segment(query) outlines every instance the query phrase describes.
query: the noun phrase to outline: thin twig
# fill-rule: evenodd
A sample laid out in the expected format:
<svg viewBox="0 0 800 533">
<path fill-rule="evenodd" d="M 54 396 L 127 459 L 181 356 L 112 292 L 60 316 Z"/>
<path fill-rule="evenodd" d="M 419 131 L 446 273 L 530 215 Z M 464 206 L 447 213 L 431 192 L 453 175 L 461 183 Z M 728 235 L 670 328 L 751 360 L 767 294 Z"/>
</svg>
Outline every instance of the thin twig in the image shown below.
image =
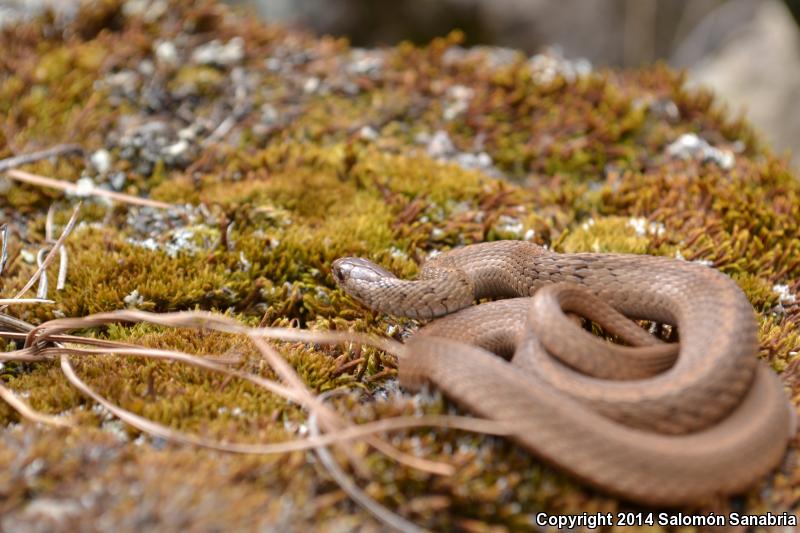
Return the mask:
<svg viewBox="0 0 800 533">
<path fill-rule="evenodd" d="M 52 248 L 44 261 L 22 289 L 14 297 L 19 298 L 25 294 L 35 283 L 44 270 L 46 269 L 53 260 L 66 239 L 68 237 L 77 221 L 78 216 L 82 203 L 79 202 L 61 235 Z M 7 306 L 0 307 L 0 311 L 3 311 Z"/>
<path fill-rule="evenodd" d="M 41 299 L 45 299 L 47 296 L 49 286 L 46 268 L 42 268 L 44 264 L 44 260 L 47 252 L 48 252 L 47 248 L 41 248 L 37 254 L 37 265 L 41 271 L 39 282 L 39 286 L 37 290 L 37 298 Z"/>
<path fill-rule="evenodd" d="M 59 291 L 63 290 L 66 284 L 66 280 L 68 268 L 68 255 L 67 248 L 63 246 L 59 248 L 59 267 L 56 290 Z M 54 243 L 54 229 L 55 203 L 52 203 L 47 212 L 45 228 L 45 241 L 48 243 Z M 43 280 L 45 277 L 45 273 L 43 273 Z"/>
<path fill-rule="evenodd" d="M 0 274 L 2 274 L 8 259 L 7 251 L 8 229 L 8 224 L 3 224 L 0 228 L 0 239 L 2 239 L 2 244 L 0 250 Z"/>
<path fill-rule="evenodd" d="M 204 311 L 184 311 L 168 313 L 154 313 L 137 310 L 120 310 L 110 312 L 93 314 L 85 317 L 55 319 L 37 326 L 31 333 L 31 341 L 45 329 L 48 336 L 74 329 L 90 328 L 118 322 L 148 322 L 164 326 L 175 327 L 209 329 L 232 334 L 244 334 L 286 341 L 326 344 L 340 344 L 353 342 L 374 347 L 400 357 L 404 350 L 404 345 L 394 340 L 367 334 L 355 332 L 329 331 L 315 331 L 290 328 L 249 328 L 230 318 Z"/>
<path fill-rule="evenodd" d="M 68 258 L 67 248 L 63 246 L 59 248 L 59 254 L 60 258 L 59 263 L 59 268 L 57 280 L 56 290 L 59 291 L 65 290 L 67 273 L 69 263 Z"/>
<path fill-rule="evenodd" d="M 322 423 L 327 431 L 334 431 L 343 428 L 343 421 L 331 410 L 317 400 L 299 376 L 287 361 L 262 339 L 256 336 L 250 336 L 251 340 L 256 346 L 264 358 L 284 383 L 301 395 L 301 402 L 311 413 L 319 416 Z M 369 471 L 361 459 L 357 456 L 352 448 L 342 447 L 342 451 L 348 458 L 350 462 L 360 475 L 367 476 Z"/>
<path fill-rule="evenodd" d="M 0 172 L 44 159 L 70 153 L 79 153 L 83 155 L 84 151 L 82 147 L 74 144 L 62 144 L 47 149 L 20 155 L 14 156 L 0 160 Z"/>
<path fill-rule="evenodd" d="M 421 533 L 425 530 L 390 510 L 376 501 L 367 494 L 342 470 L 326 447 L 321 446 L 314 449 L 315 454 L 319 457 L 320 461 L 342 490 L 354 501 L 360 505 L 384 524 L 398 531 L 412 533 Z M 311 437 L 319 437 L 320 433 L 315 413 L 312 413 L 309 419 L 309 429 Z M 338 391 L 330 391 L 317 397 L 322 402 L 333 393 Z"/>
<path fill-rule="evenodd" d="M 55 203 L 51 203 L 49 207 L 46 215 L 45 226 L 45 242 L 52 242 L 55 240 L 54 235 L 54 227 L 55 207 Z"/>
<path fill-rule="evenodd" d="M 0 305 L 19 305 L 42 304 L 52 304 L 56 303 L 53 300 L 37 298 L 0 298 Z"/>
<path fill-rule="evenodd" d="M 508 435 L 521 431 L 525 426 L 512 421 L 498 422 L 490 420 L 448 415 L 425 415 L 417 417 L 397 417 L 381 419 L 361 424 L 352 425 L 332 433 L 320 436 L 279 443 L 258 444 L 219 442 L 188 434 L 151 421 L 115 405 L 96 392 L 77 376 L 67 354 L 62 354 L 61 359 L 61 367 L 66 378 L 82 392 L 102 405 L 121 420 L 144 432 L 173 442 L 177 442 L 234 453 L 244 454 L 265 455 L 307 450 L 312 448 L 361 439 L 371 434 L 427 427 L 441 427 L 495 435 Z"/>
<path fill-rule="evenodd" d="M 27 403 L 20 399 L 9 389 L 0 384 L 0 399 L 5 401 L 23 417 L 32 421 L 50 425 L 65 427 L 73 427 L 73 424 L 66 419 L 55 417 L 54 416 L 38 412 L 31 408 Z"/>
<path fill-rule="evenodd" d="M 23 417 L 32 421 L 50 425 L 66 427 L 73 427 L 72 423 L 65 419 L 39 412 L 30 407 L 27 403 L 17 397 L 11 390 L 0 384 L 0 399 L 5 401 Z M 30 324 L 22 320 L 0 314 L 0 324 L 20 332 L 26 332 L 34 327 Z M 23 356 L 13 358 L 16 360 L 27 361 L 39 359 L 36 356 Z M 0 352 L 0 361 L 4 360 L 1 353 Z M 0 338 L 5 337 L 1 333 Z"/>
<path fill-rule="evenodd" d="M 0 325 L 4 326 L 14 332 L 19 332 L 27 334 L 27 332 L 31 331 L 34 327 L 33 325 L 23 320 L 4 314 L 0 313 Z"/>
<path fill-rule="evenodd" d="M 290 387 L 285 387 L 256 376 L 244 374 L 235 376 L 249 380 L 307 408 L 312 412 L 317 411 L 331 417 L 335 434 L 346 430 L 336 426 L 344 425 L 335 413 L 326 413 L 327 408 L 318 409 L 318 402 L 308 400 L 308 390 L 296 374 L 293 379 L 287 371 L 295 371 L 267 345 L 257 338 L 262 337 L 290 338 L 304 342 L 324 342 L 328 343 L 361 342 L 368 344 L 389 346 L 397 354 L 402 353 L 402 345 L 396 342 L 360 334 L 350 334 L 343 332 L 327 332 L 300 331 L 277 328 L 248 328 L 230 318 L 201 311 L 157 314 L 138 311 L 127 310 L 93 315 L 82 318 L 71 318 L 55 319 L 40 325 L 28 332 L 24 349 L 16 353 L 30 355 L 34 347 L 43 343 L 55 340 L 55 336 L 71 329 L 80 329 L 120 322 L 139 322 L 144 321 L 171 327 L 194 327 L 250 336 L 276 370 Z M 398 461 L 418 469 L 442 475 L 452 474 L 453 468 L 449 465 L 412 456 L 396 449 L 376 437 L 367 437 L 367 443 Z M 161 358 L 180 357 L 183 362 L 234 375 L 230 370 L 223 370 L 209 362 L 186 354 L 138 348 L 122 350 L 105 350 L 106 353 L 124 353 L 154 358 L 156 351 Z M 60 353 L 58 348 L 40 351 L 40 355 Z M 134 425 L 148 422 L 128 417 L 126 421 Z M 79 352 L 70 349 L 70 353 L 98 353 L 104 350 L 83 350 Z M 479 426 L 485 428 L 487 422 L 474 419 Z M 298 382 L 305 390 L 297 391 Z M 277 392 L 277 386 L 285 389 Z M 496 424 L 490 427 L 498 428 Z"/>
<path fill-rule="evenodd" d="M 169 209 L 174 207 L 172 204 L 107 190 L 96 187 L 85 189 L 79 186 L 74 183 L 50 178 L 18 170 L 8 170 L 7 175 L 16 180 L 27 183 L 40 186 L 53 188 L 74 193 L 74 194 L 86 196 L 97 196 L 106 197 L 123 203 L 165 209 Z"/>
</svg>

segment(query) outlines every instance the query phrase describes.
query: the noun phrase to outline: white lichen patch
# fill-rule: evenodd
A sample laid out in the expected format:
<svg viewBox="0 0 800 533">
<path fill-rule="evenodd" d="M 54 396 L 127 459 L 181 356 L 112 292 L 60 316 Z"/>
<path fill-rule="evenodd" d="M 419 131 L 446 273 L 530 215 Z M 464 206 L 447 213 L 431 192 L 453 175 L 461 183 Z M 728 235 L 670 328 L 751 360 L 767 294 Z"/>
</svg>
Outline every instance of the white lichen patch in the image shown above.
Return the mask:
<svg viewBox="0 0 800 533">
<path fill-rule="evenodd" d="M 496 69 L 512 65 L 516 62 L 525 57 L 519 50 L 504 47 L 488 46 L 475 46 L 465 47 L 454 45 L 447 49 L 441 58 L 444 65 L 454 65 L 471 62 L 482 61 L 488 69 Z"/>
<path fill-rule="evenodd" d="M 144 298 L 139 293 L 138 289 L 134 289 L 134 290 L 123 298 L 123 302 L 125 303 L 127 308 L 140 308 L 144 303 Z"/>
<path fill-rule="evenodd" d="M 421 133 L 416 136 L 416 142 L 424 144 L 428 155 L 432 158 L 441 161 L 453 162 L 465 169 L 482 171 L 488 175 L 498 178 L 502 177 L 502 173 L 494 166 L 494 162 L 489 154 L 482 150 L 474 152 L 463 152 L 458 150 L 455 146 L 447 132 L 439 130 L 431 136 L 425 133 Z"/>
<path fill-rule="evenodd" d="M 187 254 L 194 255 L 200 252 L 210 250 L 218 243 L 219 233 L 217 229 L 203 224 L 193 226 L 181 227 L 169 230 L 157 238 L 149 237 L 144 239 L 128 238 L 127 242 L 133 245 L 151 250 L 162 250 L 170 257 L 176 257 L 180 254 Z"/>
<path fill-rule="evenodd" d="M 123 13 L 128 16 L 133 17 L 140 17 L 146 22 L 151 23 L 156 21 L 164 15 L 169 10 L 169 3 L 165 0 L 129 0 L 123 4 Z"/>
<path fill-rule="evenodd" d="M 446 121 L 451 121 L 457 117 L 465 113 L 469 107 L 469 101 L 474 97 L 474 92 L 471 88 L 461 85 L 454 85 L 448 88 L 446 95 L 446 102 L 443 113 L 443 119 Z"/>
<path fill-rule="evenodd" d="M 359 131 L 359 137 L 364 140 L 373 141 L 378 139 L 379 133 L 375 129 L 370 126 L 363 126 Z"/>
<path fill-rule="evenodd" d="M 380 74 L 384 63 L 384 52 L 380 50 L 371 50 L 355 48 L 350 53 L 346 66 L 346 71 L 351 74 L 356 75 L 366 75 L 371 77 L 375 77 Z"/>
<path fill-rule="evenodd" d="M 105 149 L 101 149 L 94 152 L 90 157 L 90 161 L 93 167 L 101 174 L 106 174 L 111 169 L 112 163 L 112 158 L 110 152 Z"/>
<path fill-rule="evenodd" d="M 410 258 L 407 253 L 398 247 L 393 246 L 389 249 L 389 253 L 392 258 L 406 260 Z"/>
<path fill-rule="evenodd" d="M 240 37 L 234 37 L 224 44 L 218 40 L 213 40 L 197 47 L 192 53 L 191 58 L 194 63 L 201 64 L 221 66 L 229 66 L 237 64 L 241 62 L 245 55 L 244 40 Z"/>
<path fill-rule="evenodd" d="M 87 177 L 81 177 L 76 183 L 76 188 L 74 194 L 80 197 L 86 197 L 90 196 L 93 192 L 95 188 L 94 182 L 91 178 Z"/>
<path fill-rule="evenodd" d="M 303 92 L 307 94 L 313 94 L 317 92 L 320 88 L 321 82 L 320 78 L 316 77 L 310 77 L 306 79 L 303 85 Z"/>
<path fill-rule="evenodd" d="M 782 284 L 774 284 L 772 289 L 779 297 L 780 302 L 783 304 L 790 304 L 796 302 L 796 296 L 790 292 L 788 285 Z"/>
<path fill-rule="evenodd" d="M 454 145 L 447 132 L 440 130 L 428 139 L 426 148 L 428 155 L 434 158 L 445 158 L 453 155 L 456 150 Z M 425 140 L 421 135 L 419 140 Z"/>
<path fill-rule="evenodd" d="M 527 61 L 534 79 L 537 83 L 546 84 L 550 83 L 559 76 L 569 83 L 572 83 L 582 77 L 589 75 L 592 71 L 592 66 L 590 61 L 584 58 L 580 58 L 575 60 L 569 60 L 564 57 L 558 49 L 554 48 L 544 53 L 534 55 Z"/>
<path fill-rule="evenodd" d="M 512 235 L 516 237 L 522 236 L 524 231 L 524 224 L 518 219 L 505 215 L 501 215 L 498 219 L 495 229 L 499 232 Z"/>
<path fill-rule="evenodd" d="M 28 264 L 33 264 L 36 260 L 36 254 L 33 253 L 28 250 L 24 249 L 20 249 L 20 255 L 23 261 Z"/>
<path fill-rule="evenodd" d="M 240 251 L 239 260 L 239 266 L 242 271 L 247 272 L 252 268 L 252 263 L 248 260 L 243 251 Z"/>
<path fill-rule="evenodd" d="M 665 231 L 665 227 L 662 223 L 656 222 L 648 222 L 646 218 L 639 217 L 629 219 L 628 226 L 634 229 L 635 233 L 640 236 L 652 235 L 661 236 Z"/>
<path fill-rule="evenodd" d="M 154 48 L 154 52 L 156 59 L 160 64 L 174 66 L 178 64 L 180 59 L 176 45 L 171 41 L 166 40 L 164 41 L 158 41 Z"/>
<path fill-rule="evenodd" d="M 731 169 L 735 163 L 735 158 L 734 154 L 731 150 L 719 149 L 710 145 L 707 141 L 692 133 L 681 135 L 677 140 L 670 144 L 665 149 L 665 153 L 670 157 L 685 160 L 693 159 L 698 161 L 715 163 L 721 168 L 725 170 Z"/>
<path fill-rule="evenodd" d="M 440 228 L 433 227 L 430 234 L 432 239 L 437 240 L 443 238 L 445 235 L 445 231 Z"/>
<path fill-rule="evenodd" d="M 170 257 L 174 257 L 182 252 L 186 252 L 193 254 L 197 252 L 201 249 L 195 241 L 196 229 L 187 227 L 174 230 L 169 240 L 164 246 L 165 250 Z"/>
</svg>

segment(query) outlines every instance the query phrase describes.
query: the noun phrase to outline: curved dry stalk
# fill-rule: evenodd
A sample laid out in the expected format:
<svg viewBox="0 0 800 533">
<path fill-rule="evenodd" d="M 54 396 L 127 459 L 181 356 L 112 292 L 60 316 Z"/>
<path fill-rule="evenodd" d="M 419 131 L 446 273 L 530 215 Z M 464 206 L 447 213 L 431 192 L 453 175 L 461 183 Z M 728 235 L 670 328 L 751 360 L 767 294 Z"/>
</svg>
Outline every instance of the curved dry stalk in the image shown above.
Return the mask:
<svg viewBox="0 0 800 533">
<path fill-rule="evenodd" d="M 107 348 L 79 348 L 67 346 L 53 348 L 47 348 L 39 351 L 45 354 L 62 355 L 66 354 L 93 355 L 103 355 L 107 354 L 136 356 L 160 360 L 178 361 L 189 365 L 239 378 L 250 382 L 290 401 L 303 405 L 302 396 L 293 389 L 282 385 L 274 381 L 245 372 L 228 368 L 217 363 L 188 353 L 165 350 L 137 347 Z"/>
<path fill-rule="evenodd" d="M 125 355 L 125 349 L 143 351 L 150 355 L 155 349 L 142 348 L 138 345 L 116 341 L 71 335 L 47 335 L 47 341 L 57 345 L 65 343 L 103 347 L 107 349 L 99 350 L 91 353 L 106 354 L 114 352 L 119 355 Z M 63 346 L 57 349 L 51 348 L 42 348 L 38 345 L 9 352 L 0 352 L 0 360 L 20 360 L 24 357 L 28 360 L 38 361 L 51 360 L 59 356 Z M 165 359 L 170 359 L 176 354 L 182 353 L 189 358 L 186 362 L 195 366 L 200 366 L 205 362 L 213 363 L 221 365 L 234 364 L 240 362 L 236 360 L 199 358 L 195 355 L 183 352 L 163 351 Z M 15 340 L 23 340 L 27 339 L 27 333 L 19 332 L 0 331 L 0 338 Z M 1 320 L 5 315 L 0 315 Z M 0 325 L 4 321 L 0 320 Z"/>
<path fill-rule="evenodd" d="M 322 344 L 337 344 L 352 343 L 371 346 L 399 357 L 404 351 L 404 344 L 389 338 L 385 338 L 374 335 L 357 332 L 323 331 L 305 330 L 286 328 L 263 327 L 252 329 L 250 334 L 285 341 L 293 341 Z"/>
<path fill-rule="evenodd" d="M 145 321 L 173 327 L 200 327 L 225 332 L 248 335 L 281 378 L 290 385 L 291 389 L 300 394 L 300 398 L 291 397 L 286 394 L 281 394 L 311 411 L 317 411 L 329 432 L 341 428 L 342 423 L 336 414 L 317 402 L 288 363 L 259 338 L 280 329 L 274 327 L 271 332 L 266 332 L 261 329 L 248 328 L 229 318 L 205 312 L 185 312 L 157 314 L 140 311 L 117 311 L 109 313 L 102 313 L 83 318 L 69 318 L 52 320 L 30 331 L 25 346 L 30 346 L 34 339 L 49 338 L 53 334 L 75 328 L 82 328 L 122 321 Z M 432 461 L 407 454 L 376 437 L 369 436 L 365 439 L 367 443 L 397 461 L 417 469 L 440 475 L 450 475 L 454 472 L 452 466 L 440 462 Z M 354 341 L 355 339 L 344 334 L 336 335 L 314 336 L 313 340 L 333 342 Z M 344 451 L 350 458 L 354 466 L 364 476 L 368 475 L 367 469 L 351 450 Z M 301 335 L 293 335 L 294 339 L 310 342 Z M 287 331 L 280 331 L 285 338 Z M 381 345 L 390 346 L 385 341 Z M 397 347 L 393 346 L 396 352 L 400 351 Z"/>
<path fill-rule="evenodd" d="M 12 356 L 10 356 L 6 353 L 0 353 L 0 362 L 8 361 L 23 362 L 40 362 L 44 360 L 43 358 L 37 355 L 24 354 L 18 354 L 16 353 Z"/>
<path fill-rule="evenodd" d="M 23 320 L 1 313 L 0 314 L 0 326 L 1 326 L 10 330 L 8 334 L 13 335 L 24 334 L 26 337 L 28 332 L 32 330 L 34 326 Z M 7 335 L 4 333 L 3 338 Z"/>
<path fill-rule="evenodd" d="M 382 432 L 408 428 L 436 426 L 490 434 L 505 435 L 519 429 L 518 424 L 502 423 L 468 417 L 434 416 L 390 418 L 355 426 L 343 422 L 336 413 L 316 400 L 290 365 L 260 337 L 276 337 L 306 342 L 323 342 L 328 343 L 365 341 L 371 344 L 378 338 L 360 334 L 352 335 L 342 332 L 312 332 L 274 328 L 248 328 L 230 318 L 205 312 L 185 312 L 157 314 L 140 311 L 118 311 L 79 318 L 55 319 L 36 327 L 20 321 L 24 326 L 11 327 L 23 332 L 2 334 L 10 338 L 26 338 L 26 348 L 0 356 L 12 360 L 46 360 L 56 356 L 60 357 L 62 370 L 71 383 L 121 419 L 144 432 L 170 440 L 234 453 L 282 453 L 310 448 L 320 443 L 335 444 L 362 438 L 372 446 L 396 460 L 414 468 L 446 476 L 454 471 L 451 465 L 416 457 L 396 449 L 374 434 Z M 101 396 L 77 377 L 68 359 L 70 354 L 100 354 L 129 355 L 176 361 L 247 380 L 306 408 L 313 414 L 325 416 L 330 425 L 329 434 L 317 440 L 304 440 L 287 443 L 260 445 L 221 443 L 208 439 L 182 433 L 150 421 L 115 405 Z M 182 352 L 144 348 L 135 345 L 63 334 L 66 330 L 97 326 L 110 323 L 144 321 L 167 326 L 204 328 L 230 333 L 248 335 L 268 362 L 288 386 Z M 54 347 L 45 347 L 49 343 L 70 343 L 93 345 L 98 348 L 81 348 L 59 344 Z M 391 346 L 398 355 L 402 355 L 401 344 L 390 341 L 382 344 Z"/>
<path fill-rule="evenodd" d="M 327 431 L 341 430 L 343 423 L 336 413 L 318 403 L 291 366 L 259 338 L 265 336 L 309 342 L 322 342 L 331 343 L 364 341 L 394 350 L 396 354 L 401 353 L 402 345 L 394 341 L 363 335 L 349 335 L 343 332 L 324 332 L 320 335 L 303 335 L 303 333 L 318 333 L 287 330 L 279 328 L 249 328 L 230 318 L 199 311 L 158 314 L 133 310 L 94 314 L 88 317 L 56 319 L 36 327 L 27 334 L 26 346 L 30 346 L 34 340 L 75 328 L 82 328 L 122 321 L 144 321 L 172 327 L 191 327 L 206 328 L 224 332 L 248 335 L 282 380 L 301 396 L 292 400 L 303 406 L 311 412 L 317 412 Z M 440 475 L 452 475 L 455 469 L 450 465 L 413 456 L 399 450 L 377 437 L 367 436 L 365 442 L 395 460 L 416 469 Z M 346 449 L 345 453 L 362 476 L 366 477 L 369 472 L 352 450 Z"/>
<path fill-rule="evenodd" d="M 255 334 L 247 333 L 267 360 L 267 361 L 278 373 L 281 379 L 289 383 L 298 390 L 303 392 L 306 407 L 312 414 L 317 416 L 328 432 L 336 431 L 347 425 L 336 413 L 314 397 L 290 365 L 272 347 L 268 345 Z M 417 469 L 441 475 L 451 475 L 455 472 L 453 466 L 412 456 L 401 451 L 375 436 L 366 436 L 365 442 L 395 460 Z M 350 457 L 352 464 L 356 461 L 355 456 L 350 449 L 344 448 L 345 453 Z"/>
<path fill-rule="evenodd" d="M 34 422 L 61 427 L 75 427 L 72 423 L 67 420 L 50 415 L 38 412 L 32 408 L 25 402 L 16 396 L 11 390 L 0 384 L 0 399 L 5 401 L 23 417 Z"/>
<path fill-rule="evenodd" d="M 344 425 L 343 421 L 331 410 L 316 399 L 288 362 L 260 338 L 247 334 L 262 356 L 278 375 L 280 379 L 300 395 L 302 404 L 313 415 L 318 415 L 326 430 L 331 432 L 341 429 Z M 369 470 L 352 448 L 342 447 L 342 451 L 348 458 L 352 466 L 358 471 L 361 476 L 369 476 Z"/>
<path fill-rule="evenodd" d="M 371 434 L 427 427 L 439 427 L 495 435 L 509 435 L 519 430 L 519 424 L 507 422 L 496 422 L 491 420 L 449 415 L 424 415 L 417 417 L 393 417 L 349 426 L 334 433 L 311 438 L 300 439 L 282 443 L 258 444 L 233 443 L 219 442 L 188 434 L 151 421 L 117 406 L 103 397 L 77 376 L 69 360 L 69 356 L 65 354 L 61 356 L 61 368 L 70 383 L 97 402 L 123 421 L 142 431 L 167 440 L 228 452 L 243 454 L 265 455 L 308 450 L 312 448 L 356 440 Z"/>
<path fill-rule="evenodd" d="M 360 505 L 380 521 L 394 530 L 411 533 L 421 533 L 425 530 L 395 513 L 379 503 L 363 491 L 339 466 L 327 448 L 322 445 L 314 449 L 315 454 L 337 484 L 351 499 Z M 320 434 L 316 419 L 316 414 L 312 413 L 309 419 L 309 429 L 312 437 L 318 437 Z M 332 391 L 318 396 L 318 400 L 322 402 L 326 398 L 339 391 Z"/>
<path fill-rule="evenodd" d="M 174 360 L 248 381 L 254 384 L 308 409 L 312 412 L 319 412 L 317 406 L 309 404 L 307 395 L 297 393 L 297 389 L 285 387 L 276 382 L 248 373 L 226 368 L 215 362 L 186 353 L 146 348 L 107 341 L 92 339 L 92 343 L 105 348 L 97 349 L 76 348 L 69 346 L 36 350 L 37 355 L 27 355 L 34 352 L 31 348 L 0 354 L 0 360 L 19 360 L 23 355 L 29 362 L 67 353 L 85 355 L 129 355 L 164 360 Z M 452 475 L 454 470 L 451 465 L 414 456 L 401 451 L 372 435 L 366 435 L 365 439 L 367 443 L 396 461 L 416 469 L 440 475 Z M 326 407 L 323 414 L 328 417 L 331 427 L 330 431 L 342 429 L 343 425 L 337 414 Z M 48 340 L 55 341 L 82 342 L 82 338 L 71 336 L 48 336 Z M 20 338 L 25 334 L 16 334 L 15 337 Z"/>
<path fill-rule="evenodd" d="M 51 341 L 82 342 L 86 340 L 103 348 L 91 349 L 66 346 L 38 349 L 31 347 L 0 355 L 0 360 L 39 361 L 70 355 L 128 355 L 163 360 L 174 360 L 248 381 L 303 406 L 303 399 L 292 390 L 270 380 L 244 372 L 227 368 L 216 363 L 186 353 L 145 348 L 107 341 L 62 335 L 47 339 Z M 81 386 L 67 375 L 68 379 L 78 388 L 103 405 L 124 421 L 145 432 L 149 432 L 170 440 L 228 451 L 243 453 L 281 453 L 288 450 L 284 448 L 258 448 L 237 446 L 234 450 L 197 437 L 185 436 L 177 437 L 175 431 L 163 426 L 159 431 L 152 431 L 154 424 L 108 402 L 100 399 L 99 395 L 87 392 L 85 383 Z M 402 429 L 426 426 L 432 422 L 436 426 L 448 427 L 483 432 L 488 429 L 490 434 L 505 434 L 511 429 L 501 424 L 475 419 L 478 424 L 470 424 L 470 417 L 429 417 L 417 418 L 411 417 L 405 422 L 399 422 L 398 426 L 391 425 L 388 429 Z M 451 465 L 408 455 L 376 438 L 373 446 L 393 459 L 410 467 L 440 475 L 451 475 L 454 469 Z M 347 440 L 365 438 L 372 445 L 372 434 L 387 430 L 382 426 L 377 426 L 374 430 L 365 425 L 363 430 L 344 434 L 340 439 Z M 23 333 L 7 334 L 19 339 L 25 337 Z M 343 431 L 342 427 L 336 427 L 335 431 Z M 335 438 L 331 442 L 335 445 L 339 439 Z M 308 449 L 302 446 L 298 449 Z"/>
<path fill-rule="evenodd" d="M 118 322 L 146 322 L 170 327 L 205 328 L 227 333 L 270 338 L 277 340 L 324 344 L 340 344 L 350 342 L 372 346 L 400 357 L 404 349 L 403 344 L 393 340 L 367 334 L 355 332 L 315 331 L 286 328 L 253 328 L 244 326 L 232 318 L 204 311 L 184 311 L 168 313 L 153 313 L 137 310 L 121 310 L 90 315 L 86 317 L 54 319 L 31 329 L 29 342 L 43 330 L 48 337 L 71 329 L 90 328 Z"/>
</svg>

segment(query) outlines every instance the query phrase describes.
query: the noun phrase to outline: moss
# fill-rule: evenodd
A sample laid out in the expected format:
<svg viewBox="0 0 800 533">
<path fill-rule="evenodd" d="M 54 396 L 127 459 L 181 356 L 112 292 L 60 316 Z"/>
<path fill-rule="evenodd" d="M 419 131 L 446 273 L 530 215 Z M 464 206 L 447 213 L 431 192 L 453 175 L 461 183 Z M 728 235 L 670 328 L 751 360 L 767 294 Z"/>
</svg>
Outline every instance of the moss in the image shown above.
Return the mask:
<svg viewBox="0 0 800 533">
<path fill-rule="evenodd" d="M 561 241 L 562 251 L 571 253 L 580 252 L 644 254 L 651 253 L 650 246 L 652 237 L 660 237 L 665 227 L 642 218 L 605 217 L 600 219 L 589 218 L 574 230 L 566 235 Z"/>
<path fill-rule="evenodd" d="M 430 253 L 483 240 L 526 239 L 563 251 L 647 253 L 709 262 L 740 284 L 759 315 L 761 356 L 782 374 L 796 401 L 800 398 L 800 305 L 795 301 L 800 284 L 800 184 L 785 162 L 768 151 L 746 123 L 717 104 L 709 92 L 686 88 L 684 77 L 661 64 L 626 72 L 602 70 L 575 78 L 540 79 L 522 53 L 497 66 L 489 50 L 458 54 L 458 32 L 421 47 L 408 44 L 368 53 L 366 63 L 341 40 L 318 38 L 233 15 L 220 5 L 184 1 L 155 17 L 124 9 L 115 1 L 90 4 L 71 23 L 45 18 L 0 33 L 0 116 L 0 157 L 68 140 L 113 154 L 110 174 L 98 175 L 77 156 L 35 163 L 25 170 L 74 182 L 85 172 L 103 186 L 112 186 L 111 174 L 124 172 L 122 191 L 191 207 L 161 211 L 86 201 L 79 226 L 68 242 L 70 265 L 66 289 L 49 293 L 56 305 L 9 309 L 32 322 L 134 306 L 159 312 L 197 308 L 225 312 L 246 323 L 368 332 L 402 339 L 416 324 L 367 311 L 334 287 L 329 264 L 342 255 L 367 255 L 401 276 L 412 276 Z M 98 502 L 70 516 L 76 528 L 100 519 L 122 527 L 247 528 L 276 523 L 346 529 L 372 523 L 304 453 L 273 457 L 233 456 L 164 445 L 122 427 L 67 384 L 56 364 L 7 364 L 0 379 L 44 412 L 75 414 L 82 427 L 71 431 L 44 430 L 22 423 L 8 405 L 1 405 L 0 512 L 13 525 L 34 523 L 25 506 L 38 499 L 66 499 L 91 492 Z M 499 439 L 436 429 L 396 434 L 391 440 L 403 450 L 455 463 L 457 475 L 443 479 L 400 466 L 360 445 L 352 447 L 371 467 L 372 480 L 360 482 L 373 497 L 429 528 L 483 531 L 493 527 L 528 530 L 535 512 L 612 512 L 629 506 L 588 489 Z M 254 442 L 289 439 L 306 415 L 298 408 L 251 385 L 181 365 L 124 357 L 95 356 L 74 360 L 77 372 L 102 394 L 132 411 L 170 426 L 218 438 Z M 333 401 L 357 421 L 399 414 L 452 412 L 455 408 L 437 395 L 421 404 L 407 395 L 363 401 L 395 385 L 396 360 L 370 348 L 282 344 L 278 348 L 316 393 L 345 385 L 359 392 Z M 59 228 L 72 211 L 61 192 L 3 181 L 0 213 L 13 224 L 9 263 L 0 280 L 4 296 L 15 292 L 36 269 L 19 258 L 43 245 L 45 212 L 54 203 Z M 227 335 L 136 325 L 117 325 L 82 333 L 158 347 L 235 358 L 240 368 L 274 379 L 250 343 Z M 154 53 L 158 42 L 172 42 L 184 60 L 200 44 L 241 36 L 247 52 L 238 65 L 163 64 Z M 774 511 L 797 505 L 798 468 L 791 467 L 727 505 Z M 710 162 L 670 159 L 663 148 L 684 133 L 696 133 L 719 148 L 736 150 L 735 165 L 727 171 Z M 438 131 L 447 134 L 455 150 L 434 159 L 424 141 Z M 472 90 L 463 113 L 447 114 L 454 85 Z M 490 158 L 489 172 L 462 168 L 463 156 L 484 153 Z M 182 139 L 188 146 L 183 159 L 170 153 Z M 124 496 L 140 486 L 144 500 Z"/>
<path fill-rule="evenodd" d="M 207 96 L 212 95 L 220 90 L 225 79 L 224 75 L 213 67 L 203 66 L 187 65 L 180 68 L 171 83 L 169 88 L 174 91 L 186 94 L 199 95 Z"/>
</svg>

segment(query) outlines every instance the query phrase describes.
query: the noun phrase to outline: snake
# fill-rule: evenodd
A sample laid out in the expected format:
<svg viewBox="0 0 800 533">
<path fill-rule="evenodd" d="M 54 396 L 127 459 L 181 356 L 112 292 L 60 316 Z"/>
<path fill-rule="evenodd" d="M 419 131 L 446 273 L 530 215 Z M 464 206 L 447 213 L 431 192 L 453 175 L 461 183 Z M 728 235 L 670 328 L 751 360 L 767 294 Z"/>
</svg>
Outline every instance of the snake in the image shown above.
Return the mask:
<svg viewBox="0 0 800 533">
<path fill-rule="evenodd" d="M 795 412 L 777 375 L 758 356 L 758 327 L 753 306 L 733 279 L 704 264 L 659 256 L 611 253 L 559 253 L 528 241 L 494 241 L 463 246 L 432 257 L 423 264 L 416 279 L 404 280 L 365 258 L 345 257 L 332 262 L 331 275 L 345 293 L 376 312 L 419 319 L 434 319 L 407 339 L 397 360 L 400 384 L 413 392 L 429 384 L 475 415 L 512 424 L 511 439 L 534 456 L 598 490 L 637 504 L 665 507 L 696 506 L 747 490 L 779 466 L 796 428 Z M 635 321 L 645 321 L 669 329 L 678 340 L 667 343 Z M 605 338 L 590 331 L 591 324 L 601 327 Z"/>
</svg>

